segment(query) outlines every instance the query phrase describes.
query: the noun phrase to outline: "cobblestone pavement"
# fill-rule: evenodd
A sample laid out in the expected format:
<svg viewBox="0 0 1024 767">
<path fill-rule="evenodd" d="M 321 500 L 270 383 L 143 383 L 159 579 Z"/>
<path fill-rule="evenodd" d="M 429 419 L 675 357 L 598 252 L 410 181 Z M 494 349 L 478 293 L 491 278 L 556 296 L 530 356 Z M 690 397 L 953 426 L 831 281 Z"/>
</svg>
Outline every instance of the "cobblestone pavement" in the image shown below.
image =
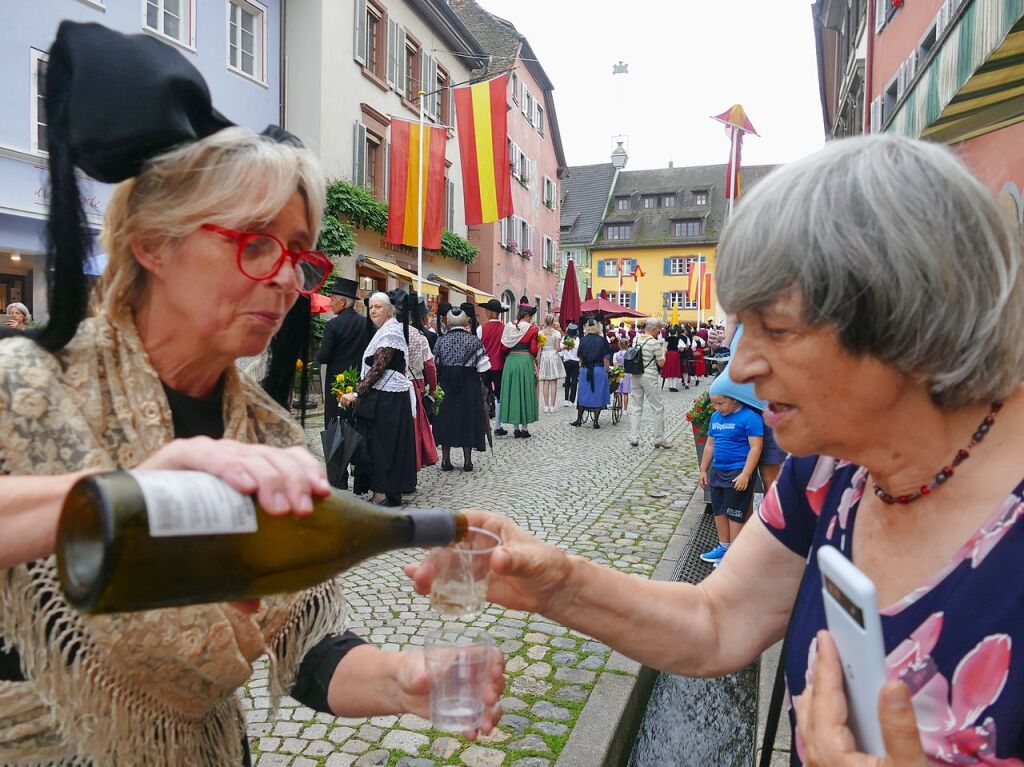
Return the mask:
<svg viewBox="0 0 1024 767">
<path fill-rule="evenodd" d="M 663 552 L 697 483 L 696 454 L 684 415 L 700 389 L 665 394 L 667 437 L 675 443 L 670 450 L 653 448 L 650 413 L 645 416 L 639 448 L 628 446 L 628 416 L 613 427 L 606 411 L 600 430 L 568 427 L 576 411 L 560 407 L 531 427 L 532 439 L 495 438 L 494 452 L 476 456 L 473 473 L 443 473 L 435 466 L 420 471 L 418 492 L 409 498 L 411 505 L 484 508 L 504 513 L 538 537 L 580 555 L 630 573 L 649 577 Z M 505 715 L 495 731 L 473 743 L 432 729 L 430 722 L 411 715 L 346 720 L 315 712 L 286 697 L 276 712 L 270 711 L 265 664 L 258 667 L 243 696 L 256 767 L 375 767 L 427 767 L 449 765 L 472 767 L 547 767 L 555 762 L 600 674 L 611 652 L 605 645 L 535 615 L 492 606 L 470 622 L 489 631 L 506 655 L 508 678 L 503 704 Z M 413 550 L 382 555 L 340 577 L 349 604 L 350 628 L 382 648 L 396 650 L 423 645 L 421 632 L 443 625 L 424 598 L 415 595 L 400 568 L 423 555 Z M 321 455 L 318 426 L 308 429 L 311 449 Z"/>
</svg>

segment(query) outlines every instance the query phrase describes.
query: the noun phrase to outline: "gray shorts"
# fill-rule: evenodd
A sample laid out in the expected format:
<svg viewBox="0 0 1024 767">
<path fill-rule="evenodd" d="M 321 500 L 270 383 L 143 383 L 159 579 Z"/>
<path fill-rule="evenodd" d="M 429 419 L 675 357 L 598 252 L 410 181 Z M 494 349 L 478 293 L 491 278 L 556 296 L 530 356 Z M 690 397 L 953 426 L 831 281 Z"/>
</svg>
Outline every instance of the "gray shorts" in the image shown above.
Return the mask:
<svg viewBox="0 0 1024 767">
<path fill-rule="evenodd" d="M 759 464 L 780 465 L 784 462 L 788 454 L 778 444 L 775 439 L 773 430 L 766 424 L 764 425 L 762 454 L 759 459 Z"/>
</svg>

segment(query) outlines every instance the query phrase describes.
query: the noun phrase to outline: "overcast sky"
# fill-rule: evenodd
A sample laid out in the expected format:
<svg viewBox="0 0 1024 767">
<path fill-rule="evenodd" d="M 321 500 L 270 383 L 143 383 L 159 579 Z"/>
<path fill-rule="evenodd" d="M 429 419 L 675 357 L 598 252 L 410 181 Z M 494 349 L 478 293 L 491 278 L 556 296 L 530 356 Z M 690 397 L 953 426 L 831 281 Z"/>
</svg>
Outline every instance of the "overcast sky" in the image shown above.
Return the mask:
<svg viewBox="0 0 1024 767">
<path fill-rule="evenodd" d="M 721 126 L 708 118 L 740 102 L 760 135 L 745 138 L 743 164 L 783 163 L 820 149 L 824 141 L 818 89 L 810 0 L 631 0 L 617 2 L 585 0 L 478 0 L 487 10 L 512 22 L 528 39 L 555 87 L 554 100 L 569 166 L 608 161 L 616 134 L 628 135 L 629 169 L 664 168 L 670 160 L 679 165 L 726 163 L 730 146 Z M 629 65 L 629 74 L 612 75 L 612 65 L 621 60 Z"/>
</svg>

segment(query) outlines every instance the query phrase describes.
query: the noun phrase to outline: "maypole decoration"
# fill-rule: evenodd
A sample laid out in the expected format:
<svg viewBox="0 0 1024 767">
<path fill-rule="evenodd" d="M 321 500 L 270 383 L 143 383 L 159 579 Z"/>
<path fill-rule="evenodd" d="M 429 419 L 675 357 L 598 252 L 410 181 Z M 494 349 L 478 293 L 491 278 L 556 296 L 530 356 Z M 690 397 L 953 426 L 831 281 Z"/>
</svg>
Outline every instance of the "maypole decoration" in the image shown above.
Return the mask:
<svg viewBox="0 0 1024 767">
<path fill-rule="evenodd" d="M 730 156 L 726 176 L 726 197 L 729 201 L 729 214 L 732 214 L 735 200 L 741 195 L 741 175 L 740 171 L 743 136 L 747 133 L 758 135 L 742 107 L 737 104 L 721 114 L 712 118 L 724 124 L 726 133 L 730 140 Z"/>
</svg>

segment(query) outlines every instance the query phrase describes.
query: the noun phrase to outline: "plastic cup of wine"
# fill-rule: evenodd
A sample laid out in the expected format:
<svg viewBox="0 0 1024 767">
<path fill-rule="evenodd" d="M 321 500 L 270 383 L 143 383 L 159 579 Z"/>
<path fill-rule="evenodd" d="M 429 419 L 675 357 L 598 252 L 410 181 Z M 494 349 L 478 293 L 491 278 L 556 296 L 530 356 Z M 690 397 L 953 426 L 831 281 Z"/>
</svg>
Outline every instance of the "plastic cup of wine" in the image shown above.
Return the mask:
<svg viewBox="0 0 1024 767">
<path fill-rule="evenodd" d="M 456 629 L 441 629 L 427 634 L 424 648 L 427 672 L 430 680 L 430 715 L 435 729 L 451 732 L 464 732 L 481 726 L 484 707 L 483 697 L 494 652 L 494 641 L 486 632 L 472 627 L 460 626 Z"/>
<path fill-rule="evenodd" d="M 434 549 L 429 558 L 434 571 L 430 595 L 431 607 L 440 614 L 451 616 L 466 616 L 480 613 L 485 608 L 491 555 L 503 543 L 498 535 L 480 528 L 470 527 L 465 538 L 461 541 L 444 548 Z"/>
</svg>

